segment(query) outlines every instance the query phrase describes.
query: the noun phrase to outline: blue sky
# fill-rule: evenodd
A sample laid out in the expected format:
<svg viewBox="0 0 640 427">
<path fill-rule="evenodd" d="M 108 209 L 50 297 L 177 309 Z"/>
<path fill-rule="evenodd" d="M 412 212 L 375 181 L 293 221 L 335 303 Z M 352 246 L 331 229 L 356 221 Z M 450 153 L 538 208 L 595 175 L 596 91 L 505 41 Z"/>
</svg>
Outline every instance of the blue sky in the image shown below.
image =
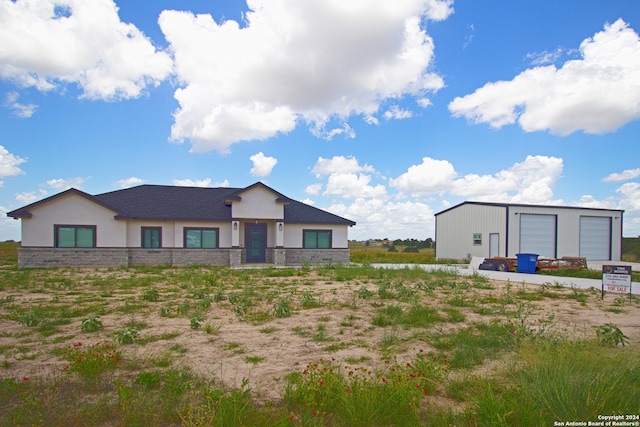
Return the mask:
<svg viewBox="0 0 640 427">
<path fill-rule="evenodd" d="M 434 213 L 466 200 L 579 206 L 625 209 L 624 237 L 640 236 L 640 3 L 636 0 L 455 0 L 248 0 L 0 0 L 0 214 L 0 240 L 20 239 L 19 221 L 4 217 L 4 213 L 72 187 L 94 194 L 142 184 L 246 187 L 260 180 L 283 194 L 356 221 L 349 238 L 425 238 L 434 236 Z"/>
</svg>

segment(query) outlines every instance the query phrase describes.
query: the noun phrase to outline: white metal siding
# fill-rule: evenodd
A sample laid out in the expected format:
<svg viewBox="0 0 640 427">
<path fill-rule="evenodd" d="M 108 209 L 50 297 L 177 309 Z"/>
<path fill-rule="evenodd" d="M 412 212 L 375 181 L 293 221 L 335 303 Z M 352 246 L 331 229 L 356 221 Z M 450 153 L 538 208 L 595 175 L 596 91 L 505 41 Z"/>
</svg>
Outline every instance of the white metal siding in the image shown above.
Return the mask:
<svg viewBox="0 0 640 427">
<path fill-rule="evenodd" d="M 499 233 L 500 256 L 505 256 L 504 250 L 506 243 L 504 236 L 506 216 L 505 207 L 499 206 L 490 206 L 474 204 L 465 204 L 436 216 L 436 258 L 441 259 L 464 259 L 470 256 L 489 257 L 490 233 Z M 482 245 L 473 245 L 473 236 L 476 232 L 482 235 Z"/>
<path fill-rule="evenodd" d="M 556 257 L 556 215 L 542 215 L 520 214 L 520 253 L 529 253 L 552 258 Z"/>
<path fill-rule="evenodd" d="M 611 217 L 600 217 L 580 216 L 580 256 L 588 259 L 586 260 L 611 260 Z"/>
<path fill-rule="evenodd" d="M 436 214 L 436 258 L 441 259 L 462 259 L 468 255 L 486 257 L 490 254 L 489 242 L 491 233 L 499 233 L 499 248 L 500 256 L 514 257 L 525 250 L 551 257 L 580 256 L 580 218 L 584 216 L 606 218 L 611 223 L 610 240 L 605 247 L 611 251 L 610 260 L 621 260 L 621 245 L 623 212 L 618 210 L 608 210 L 570 207 L 521 205 L 484 205 L 480 203 L 464 203 L 446 211 Z M 549 249 L 528 247 L 526 232 L 522 243 L 520 215 L 541 215 L 555 218 L 553 243 L 549 243 Z M 474 246 L 472 239 L 473 233 L 483 233 L 483 246 Z M 553 241 L 549 230 L 549 242 Z M 504 215 L 507 208 L 509 213 Z"/>
</svg>

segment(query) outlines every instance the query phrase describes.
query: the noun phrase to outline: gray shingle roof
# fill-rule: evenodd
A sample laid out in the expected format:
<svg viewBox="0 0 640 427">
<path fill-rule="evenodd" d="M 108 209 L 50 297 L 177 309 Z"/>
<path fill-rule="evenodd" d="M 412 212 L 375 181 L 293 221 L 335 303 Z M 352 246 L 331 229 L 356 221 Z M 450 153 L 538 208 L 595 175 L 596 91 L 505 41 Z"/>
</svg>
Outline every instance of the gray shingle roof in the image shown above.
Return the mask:
<svg viewBox="0 0 640 427">
<path fill-rule="evenodd" d="M 231 221 L 231 206 L 225 202 L 232 200 L 239 200 L 244 192 L 256 186 L 263 186 L 278 196 L 277 202 L 284 203 L 284 221 L 291 223 L 330 224 L 341 224 L 353 226 L 355 222 L 303 203 L 290 199 L 260 182 L 246 188 L 210 188 L 152 185 L 142 185 L 126 189 L 104 193 L 93 196 L 78 190 L 72 189 L 7 213 L 7 216 L 16 218 L 29 217 L 31 208 L 70 192 L 76 193 L 114 211 L 116 219 L 204 221 Z"/>
</svg>

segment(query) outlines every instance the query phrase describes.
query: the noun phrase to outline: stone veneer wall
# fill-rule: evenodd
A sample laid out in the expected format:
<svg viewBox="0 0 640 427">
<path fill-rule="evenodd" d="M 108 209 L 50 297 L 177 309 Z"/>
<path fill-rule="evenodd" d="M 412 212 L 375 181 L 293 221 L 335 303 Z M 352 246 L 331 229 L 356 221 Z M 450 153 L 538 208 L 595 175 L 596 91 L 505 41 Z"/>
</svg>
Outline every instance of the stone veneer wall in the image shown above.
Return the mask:
<svg viewBox="0 0 640 427">
<path fill-rule="evenodd" d="M 306 264 L 315 265 L 338 264 L 350 264 L 350 249 L 286 249 L 286 259 L 285 264 L 288 266 L 297 266 Z"/>
<path fill-rule="evenodd" d="M 229 266 L 230 262 L 230 249 L 173 249 L 173 266 L 186 266 L 195 264 L 219 266 Z"/>
<path fill-rule="evenodd" d="M 88 249 L 66 248 L 46 248 L 20 247 L 18 250 L 18 268 L 25 268 L 52 267 L 116 267 L 129 265 L 129 254 L 127 248 L 94 248 Z"/>
<path fill-rule="evenodd" d="M 18 252 L 18 268 L 64 267 L 123 267 L 141 265 L 161 265 L 184 266 L 196 264 L 218 266 L 230 266 L 235 267 L 243 265 L 246 261 L 246 251 L 242 249 L 195 249 L 173 248 L 148 249 L 136 248 L 92 248 L 88 249 L 72 248 L 19 247 Z M 299 249 L 267 248 L 267 264 L 273 264 L 277 266 L 296 266 L 308 264 L 314 265 L 321 264 L 347 264 L 351 261 L 349 249 Z"/>
</svg>

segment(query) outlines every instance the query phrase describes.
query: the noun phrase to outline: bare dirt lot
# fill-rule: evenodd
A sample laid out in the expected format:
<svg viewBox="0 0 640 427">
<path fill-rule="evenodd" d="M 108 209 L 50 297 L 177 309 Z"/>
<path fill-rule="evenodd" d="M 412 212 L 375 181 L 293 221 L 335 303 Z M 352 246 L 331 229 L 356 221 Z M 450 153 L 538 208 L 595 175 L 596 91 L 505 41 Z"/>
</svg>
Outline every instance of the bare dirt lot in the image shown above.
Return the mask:
<svg viewBox="0 0 640 427">
<path fill-rule="evenodd" d="M 388 359 L 408 360 L 419 351 L 454 360 L 455 351 L 438 346 L 443 338 L 461 329 L 494 322 L 509 324 L 511 334 L 525 336 L 562 336 L 595 339 L 597 327 L 614 324 L 627 338 L 625 344 L 634 345 L 640 342 L 640 305 L 637 298 L 630 302 L 628 296 L 609 294 L 602 300 L 599 291 L 573 289 L 488 280 L 480 277 L 457 277 L 449 273 L 381 272 L 366 271 L 346 274 L 330 269 L 231 271 L 223 269 L 176 269 L 94 270 L 69 269 L 63 270 L 6 273 L 0 291 L 0 378 L 44 378 L 61 374 L 69 363 L 55 350 L 79 344 L 87 346 L 100 342 L 115 342 L 132 372 L 167 365 L 184 367 L 232 388 L 238 388 L 245 379 L 259 400 L 277 400 L 281 395 L 285 376 L 319 360 L 333 360 L 347 367 L 360 366 L 375 368 Z M 507 353 L 485 354 L 479 362 L 459 366 L 461 370 L 489 375 L 510 357 Z M 83 330 L 83 321 L 92 320 L 102 326 L 94 331 Z M 128 330 L 135 339 L 129 344 L 122 338 Z"/>
</svg>

